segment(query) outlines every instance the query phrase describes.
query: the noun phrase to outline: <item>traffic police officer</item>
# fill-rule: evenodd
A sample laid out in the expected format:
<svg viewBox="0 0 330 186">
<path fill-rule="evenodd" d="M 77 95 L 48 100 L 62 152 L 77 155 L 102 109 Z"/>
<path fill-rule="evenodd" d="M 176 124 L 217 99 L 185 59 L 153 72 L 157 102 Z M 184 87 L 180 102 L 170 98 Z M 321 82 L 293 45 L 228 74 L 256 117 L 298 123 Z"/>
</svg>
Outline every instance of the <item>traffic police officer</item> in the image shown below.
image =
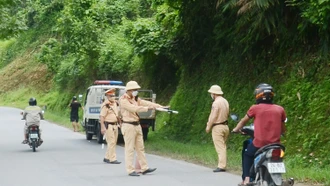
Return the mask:
<svg viewBox="0 0 330 186">
<path fill-rule="evenodd" d="M 115 99 L 115 89 L 114 88 L 107 90 L 105 93 L 106 98 L 103 103 L 101 107 L 100 118 L 101 132 L 106 138 L 107 145 L 107 149 L 104 160 L 102 160 L 106 163 L 115 164 L 119 164 L 122 162 L 117 161 L 116 154 L 116 147 L 118 135 L 118 127 L 117 125 L 120 121 L 118 117 L 118 112 L 117 103 Z"/>
<path fill-rule="evenodd" d="M 148 167 L 145 155 L 143 138 L 142 129 L 139 123 L 139 119 L 138 112 L 146 112 L 149 110 L 153 110 L 156 108 L 165 108 L 158 104 L 138 98 L 136 101 L 135 97 L 138 93 L 138 89 L 141 88 L 136 81 L 129 81 L 126 85 L 126 93 L 119 99 L 120 107 L 120 112 L 122 117 L 123 123 L 121 129 L 124 138 L 125 144 L 125 157 L 126 169 L 130 177 L 131 176 L 140 176 L 135 170 L 133 165 L 134 155 L 134 149 L 136 150 L 137 156 L 138 161 L 141 166 L 141 170 L 142 174 L 150 173 L 156 170 L 156 168 L 150 168 Z"/>
<path fill-rule="evenodd" d="M 209 133 L 211 129 L 212 131 L 212 137 L 214 144 L 216 150 L 218 155 L 218 167 L 212 172 L 224 172 L 226 168 L 226 163 L 227 159 L 226 154 L 226 141 L 228 137 L 229 133 L 228 121 L 229 109 L 229 105 L 226 99 L 222 97 L 223 93 L 220 86 L 216 85 L 213 85 L 208 91 L 211 95 L 212 99 L 214 100 L 212 106 L 211 113 L 210 113 L 206 128 L 206 132 Z"/>
</svg>

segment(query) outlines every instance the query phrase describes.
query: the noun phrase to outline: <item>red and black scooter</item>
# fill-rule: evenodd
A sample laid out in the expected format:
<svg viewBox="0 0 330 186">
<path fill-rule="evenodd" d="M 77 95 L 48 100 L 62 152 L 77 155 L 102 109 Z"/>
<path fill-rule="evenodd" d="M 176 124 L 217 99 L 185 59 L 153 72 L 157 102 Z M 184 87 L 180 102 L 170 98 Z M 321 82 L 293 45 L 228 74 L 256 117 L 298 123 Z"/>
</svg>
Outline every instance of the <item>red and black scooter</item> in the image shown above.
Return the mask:
<svg viewBox="0 0 330 186">
<path fill-rule="evenodd" d="M 294 180 L 295 179 L 291 178 L 285 181 L 282 178 L 282 174 L 286 173 L 285 165 L 283 161 L 284 156 L 285 148 L 282 144 L 275 143 L 271 144 L 265 146 L 261 148 L 255 153 L 254 158 L 254 163 L 250 171 L 252 185 L 259 186 L 290 186 L 294 185 Z M 250 137 L 250 139 L 244 141 L 243 145 L 242 156 L 242 162 L 243 160 L 243 154 L 249 143 L 252 143 L 254 136 L 254 128 L 253 123 L 249 126 L 244 126 L 240 131 L 242 135 L 246 135 Z M 234 121 L 238 121 L 238 115 L 231 115 L 231 117 Z"/>
</svg>

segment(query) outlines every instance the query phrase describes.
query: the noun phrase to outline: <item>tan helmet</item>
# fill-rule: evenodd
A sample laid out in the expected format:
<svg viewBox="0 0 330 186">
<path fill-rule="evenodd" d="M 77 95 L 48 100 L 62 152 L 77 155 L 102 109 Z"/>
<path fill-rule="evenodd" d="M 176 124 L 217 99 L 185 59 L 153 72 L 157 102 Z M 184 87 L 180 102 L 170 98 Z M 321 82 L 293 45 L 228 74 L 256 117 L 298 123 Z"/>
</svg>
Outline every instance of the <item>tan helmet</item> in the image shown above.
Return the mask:
<svg viewBox="0 0 330 186">
<path fill-rule="evenodd" d="M 117 89 L 113 88 L 108 89 L 110 90 L 105 91 L 105 95 L 110 94 L 116 93 L 115 92 L 115 90 Z"/>
<path fill-rule="evenodd" d="M 221 87 L 217 85 L 212 85 L 208 91 L 210 93 L 211 93 L 219 95 L 223 95 L 223 93 Z"/>
<path fill-rule="evenodd" d="M 126 91 L 129 90 L 140 89 L 141 88 L 136 81 L 129 81 L 126 85 L 125 91 L 126 89 Z"/>
</svg>

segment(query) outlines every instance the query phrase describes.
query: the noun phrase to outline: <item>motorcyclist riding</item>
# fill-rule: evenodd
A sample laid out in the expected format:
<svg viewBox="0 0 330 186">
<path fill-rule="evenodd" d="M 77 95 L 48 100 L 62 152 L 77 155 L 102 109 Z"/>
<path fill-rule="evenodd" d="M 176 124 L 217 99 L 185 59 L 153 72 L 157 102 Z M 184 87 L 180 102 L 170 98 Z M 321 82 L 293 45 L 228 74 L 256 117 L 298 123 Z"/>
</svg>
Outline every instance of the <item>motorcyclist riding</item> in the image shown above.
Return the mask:
<svg viewBox="0 0 330 186">
<path fill-rule="evenodd" d="M 25 108 L 24 112 L 21 113 L 23 116 L 22 120 L 26 120 L 26 123 L 24 127 L 24 142 L 23 140 L 22 144 L 27 144 L 28 142 L 28 137 L 27 135 L 28 131 L 28 127 L 34 125 L 40 126 L 40 120 L 43 119 L 43 115 L 42 110 L 41 108 L 37 106 L 37 100 L 33 97 L 29 99 L 29 106 Z M 40 145 L 41 145 L 43 141 L 41 138 L 41 131 L 39 128 Z"/>
<path fill-rule="evenodd" d="M 243 169 L 243 182 L 240 184 L 241 186 L 246 185 L 250 182 L 250 170 L 254 160 L 254 155 L 258 149 L 266 145 L 274 143 L 280 143 L 280 139 L 281 135 L 286 131 L 284 122 L 286 118 L 286 114 L 284 108 L 280 106 L 273 103 L 274 92 L 272 86 L 266 83 L 262 83 L 257 86 L 254 92 L 254 95 L 256 100 L 256 104 L 251 106 L 244 118 L 242 118 L 235 128 L 234 127 L 233 132 L 238 132 L 250 119 L 254 118 L 254 137 L 253 142 L 249 144 L 244 154 L 242 169 Z"/>
</svg>

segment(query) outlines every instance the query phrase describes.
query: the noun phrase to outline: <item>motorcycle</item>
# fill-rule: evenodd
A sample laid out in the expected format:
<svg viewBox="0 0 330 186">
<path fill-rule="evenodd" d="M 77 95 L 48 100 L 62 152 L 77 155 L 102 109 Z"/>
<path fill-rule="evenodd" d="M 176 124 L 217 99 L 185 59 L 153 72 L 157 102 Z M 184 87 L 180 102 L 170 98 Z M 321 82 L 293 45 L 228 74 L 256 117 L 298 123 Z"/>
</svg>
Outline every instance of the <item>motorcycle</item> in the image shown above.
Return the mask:
<svg viewBox="0 0 330 186">
<path fill-rule="evenodd" d="M 260 148 L 254 155 L 254 161 L 253 165 L 250 170 L 251 180 L 251 185 L 260 186 L 292 186 L 294 183 L 294 179 L 290 178 L 285 181 L 282 178 L 282 174 L 286 173 L 285 165 L 283 161 L 284 156 L 285 148 L 282 144 L 274 143 L 275 144 L 270 144 Z M 249 126 L 244 126 L 240 131 L 242 135 L 246 135 L 250 137 L 249 139 L 245 140 L 243 144 L 242 157 L 242 163 L 243 161 L 243 154 L 248 146 L 249 143 L 252 143 L 254 136 L 254 127 L 253 123 Z M 231 118 L 236 121 L 238 121 L 238 116 L 234 115 L 231 115 Z"/>
<path fill-rule="evenodd" d="M 32 125 L 28 127 L 28 145 L 29 145 L 31 149 L 32 147 L 33 152 L 36 152 L 36 148 L 37 148 L 41 145 L 40 141 L 39 126 L 35 125 Z"/>
<path fill-rule="evenodd" d="M 30 125 L 28 128 L 28 133 L 26 134 L 28 138 L 28 143 L 27 143 L 30 147 L 31 149 L 32 147 L 33 152 L 36 152 L 36 148 L 38 148 L 41 144 L 42 142 L 40 140 L 40 130 L 38 125 Z M 45 119 L 43 118 L 44 110 L 42 110 L 42 115 L 41 120 Z M 21 112 L 21 115 L 23 115 L 23 112 Z M 23 117 L 22 120 L 25 120 Z"/>
</svg>

